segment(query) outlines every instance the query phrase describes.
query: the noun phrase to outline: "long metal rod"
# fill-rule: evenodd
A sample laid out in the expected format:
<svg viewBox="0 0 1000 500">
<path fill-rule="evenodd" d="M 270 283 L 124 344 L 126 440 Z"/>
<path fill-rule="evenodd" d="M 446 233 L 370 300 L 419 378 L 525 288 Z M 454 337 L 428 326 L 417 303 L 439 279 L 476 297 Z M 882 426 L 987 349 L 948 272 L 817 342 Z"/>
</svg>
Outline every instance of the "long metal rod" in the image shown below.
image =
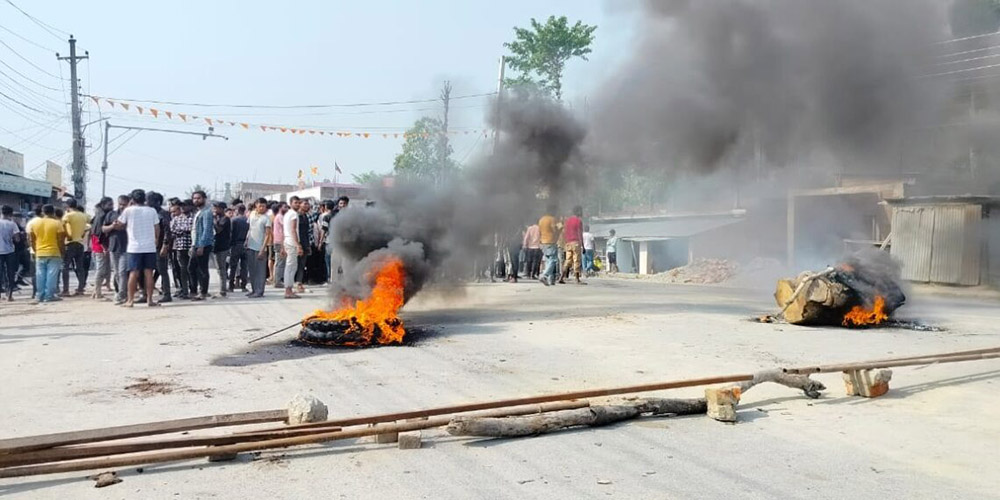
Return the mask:
<svg viewBox="0 0 1000 500">
<path fill-rule="evenodd" d="M 327 430 L 316 434 L 253 442 L 193 449 L 145 453 L 128 456 L 95 458 L 76 461 L 43 464 L 0 469 L 0 478 L 16 477 L 97 469 L 177 461 L 255 451 L 283 448 L 390 433 L 411 431 L 443 426 L 451 422 L 453 415 L 447 415 L 423 420 L 386 424 L 379 424 L 369 427 L 347 430 Z M 497 409 L 472 415 L 479 417 L 497 417 L 522 415 L 577 408 L 586 403 L 577 401 L 564 401 L 546 404 Z"/>
<path fill-rule="evenodd" d="M 228 426 L 275 422 L 287 420 L 287 411 L 283 409 L 196 417 L 165 421 L 57 433 L 0 440 L 0 456 L 19 452 L 88 443 L 200 429 Z"/>
<path fill-rule="evenodd" d="M 850 363 L 838 365 L 830 365 L 802 368 L 785 369 L 785 373 L 796 374 L 804 374 L 823 373 L 898 367 L 949 363 L 1000 358 L 1000 352 L 956 356 L 931 357 L 890 361 L 874 362 Z"/>
<path fill-rule="evenodd" d="M 256 342 L 273 336 L 290 329 L 302 323 L 298 321 L 294 323 L 266 335 L 252 339 L 252 340 L 248 341 L 248 344 Z"/>
</svg>

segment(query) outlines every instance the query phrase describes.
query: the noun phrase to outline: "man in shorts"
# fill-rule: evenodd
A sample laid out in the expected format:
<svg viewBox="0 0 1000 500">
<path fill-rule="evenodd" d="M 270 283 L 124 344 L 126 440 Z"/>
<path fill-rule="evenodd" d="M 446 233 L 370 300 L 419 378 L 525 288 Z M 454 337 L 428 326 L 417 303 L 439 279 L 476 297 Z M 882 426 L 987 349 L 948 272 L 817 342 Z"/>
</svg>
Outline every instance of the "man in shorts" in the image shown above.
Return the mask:
<svg viewBox="0 0 1000 500">
<path fill-rule="evenodd" d="M 143 275 L 147 302 L 150 307 L 159 306 L 153 295 L 154 283 L 153 274 L 157 267 L 157 249 L 156 244 L 159 239 L 160 225 L 160 218 L 155 209 L 146 205 L 146 192 L 140 189 L 134 189 L 130 195 L 131 203 L 119 216 L 115 225 L 125 229 L 128 237 L 127 251 L 127 268 L 129 272 L 128 285 L 128 297 L 124 307 L 133 307 L 139 276 Z"/>
</svg>

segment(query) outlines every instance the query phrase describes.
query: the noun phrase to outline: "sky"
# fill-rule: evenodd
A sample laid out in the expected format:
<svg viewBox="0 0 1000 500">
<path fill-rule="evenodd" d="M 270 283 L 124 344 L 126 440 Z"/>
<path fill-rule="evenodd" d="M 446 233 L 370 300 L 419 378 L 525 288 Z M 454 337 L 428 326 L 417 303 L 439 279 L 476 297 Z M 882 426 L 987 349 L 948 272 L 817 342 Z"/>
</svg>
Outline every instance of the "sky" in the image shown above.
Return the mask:
<svg viewBox="0 0 1000 500">
<path fill-rule="evenodd" d="M 67 33 L 72 33 L 90 57 L 78 65 L 82 93 L 109 98 L 209 104 L 287 105 L 368 103 L 436 99 L 445 80 L 451 81 L 453 98 L 495 92 L 499 60 L 515 26 L 527 26 L 530 19 L 564 15 L 598 27 L 590 61 L 575 60 L 568 65 L 564 78 L 564 102 L 582 111 L 609 68 L 623 61 L 634 32 L 634 11 L 596 0 L 507 0 L 501 5 L 483 1 L 301 1 L 280 3 L 253 1 L 174 1 L 170 2 L 9 0 L 46 26 L 41 26 L 4 0 L 0 4 L 0 64 L 0 122 L 0 145 L 24 153 L 28 175 L 44 174 L 45 160 L 70 164 L 69 63 L 57 61 L 53 52 L 68 53 Z M 337 180 L 350 183 L 352 174 L 389 171 L 404 139 L 383 139 L 381 133 L 401 133 L 421 116 L 441 116 L 440 102 L 308 109 L 211 108 L 137 102 L 143 107 L 246 123 L 374 133 L 370 139 L 303 135 L 216 125 L 216 133 L 228 136 L 229 140 L 166 133 L 111 130 L 106 194 L 113 196 L 140 187 L 180 196 L 197 184 L 222 191 L 225 182 L 253 181 L 295 183 L 298 171 L 318 166 L 316 180 L 335 179 L 334 163 L 345 172 Z M 202 121 L 157 118 L 83 98 L 83 123 L 107 117 L 111 124 L 204 132 L 208 126 Z M 451 130 L 483 130 L 489 97 L 452 99 Z M 88 205 L 101 193 L 101 124 L 88 125 Z M 453 158 L 464 163 L 487 151 L 490 142 L 478 133 L 455 137 Z"/>
</svg>

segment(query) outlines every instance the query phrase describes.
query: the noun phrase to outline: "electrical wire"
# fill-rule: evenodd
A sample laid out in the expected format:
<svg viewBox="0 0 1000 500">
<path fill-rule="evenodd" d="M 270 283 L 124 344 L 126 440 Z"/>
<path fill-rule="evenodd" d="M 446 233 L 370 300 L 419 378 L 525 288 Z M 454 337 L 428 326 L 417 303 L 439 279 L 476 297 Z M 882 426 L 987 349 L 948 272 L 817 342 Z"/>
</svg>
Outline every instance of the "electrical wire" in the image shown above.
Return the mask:
<svg viewBox="0 0 1000 500">
<path fill-rule="evenodd" d="M 67 32 L 56 28 L 40 20 L 29 14 L 15 4 L 10 0 L 4 0 L 10 5 L 47 32 L 57 39 L 62 40 L 62 38 L 55 32 L 58 32 L 66 36 L 72 36 Z"/>
<path fill-rule="evenodd" d="M 0 39 L 0 45 L 4 46 L 18 57 L 39 71 L 49 76 L 54 78 L 59 79 L 60 77 L 42 68 L 18 52 L 4 41 Z"/>
<path fill-rule="evenodd" d="M 30 44 L 41 49 L 54 53 L 58 51 L 42 45 L 30 39 L 25 37 L 10 29 L 0 24 L 0 29 L 1 29 Z"/>
<path fill-rule="evenodd" d="M 41 114 L 45 114 L 54 116 L 58 116 L 58 115 L 49 111 L 44 111 L 28 105 L 18 100 L 13 98 L 6 94 L 0 91 L 0 96 L 1 96 L 25 108 L 30 110 Z"/>
<path fill-rule="evenodd" d="M 41 83 L 25 75 L 2 60 L 0 60 L 0 64 L 6 67 L 12 71 L 16 74 L 40 87 L 50 90 L 58 92 L 63 92 L 59 89 Z"/>
<path fill-rule="evenodd" d="M 108 153 L 109 157 L 111 155 L 126 144 L 133 139 L 143 131 L 139 130 L 134 130 L 132 135 L 117 146 Z"/>
<path fill-rule="evenodd" d="M 36 96 L 61 104 L 63 104 L 63 101 L 42 93 L 24 84 L 12 77 L 4 71 L 0 70 L 0 74 L 19 86 L 20 87 Z"/>
<path fill-rule="evenodd" d="M 86 94 L 80 95 L 93 98 L 97 97 L 107 99 L 147 103 L 163 104 L 180 106 L 207 107 L 251 108 L 264 109 L 295 109 L 357 107 L 381 106 L 437 102 L 440 98 L 398 101 L 350 103 L 324 104 L 289 105 L 272 105 L 197 103 L 143 99 L 97 96 Z M 457 100 L 495 95 L 496 91 L 486 93 L 474 94 L 451 97 L 451 100 Z"/>
<path fill-rule="evenodd" d="M 0 89 L 5 89 L 13 96 L 28 104 L 51 112 L 52 110 L 48 108 L 46 103 L 42 101 L 37 97 L 27 93 L 22 89 L 13 86 L 4 80 L 0 80 Z"/>
</svg>

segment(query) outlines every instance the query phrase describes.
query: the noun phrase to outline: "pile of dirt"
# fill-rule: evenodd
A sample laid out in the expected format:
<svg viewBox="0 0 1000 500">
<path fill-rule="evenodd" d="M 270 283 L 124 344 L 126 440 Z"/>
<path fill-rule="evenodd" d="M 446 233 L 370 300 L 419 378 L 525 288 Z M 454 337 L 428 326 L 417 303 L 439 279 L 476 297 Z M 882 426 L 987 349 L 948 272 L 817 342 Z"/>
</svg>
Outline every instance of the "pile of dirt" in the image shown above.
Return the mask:
<svg viewBox="0 0 1000 500">
<path fill-rule="evenodd" d="M 737 275 L 740 266 L 736 263 L 725 259 L 711 259 L 699 258 L 687 265 L 675 268 L 665 272 L 656 274 L 653 279 L 670 283 L 715 284 L 725 282 Z"/>
</svg>

